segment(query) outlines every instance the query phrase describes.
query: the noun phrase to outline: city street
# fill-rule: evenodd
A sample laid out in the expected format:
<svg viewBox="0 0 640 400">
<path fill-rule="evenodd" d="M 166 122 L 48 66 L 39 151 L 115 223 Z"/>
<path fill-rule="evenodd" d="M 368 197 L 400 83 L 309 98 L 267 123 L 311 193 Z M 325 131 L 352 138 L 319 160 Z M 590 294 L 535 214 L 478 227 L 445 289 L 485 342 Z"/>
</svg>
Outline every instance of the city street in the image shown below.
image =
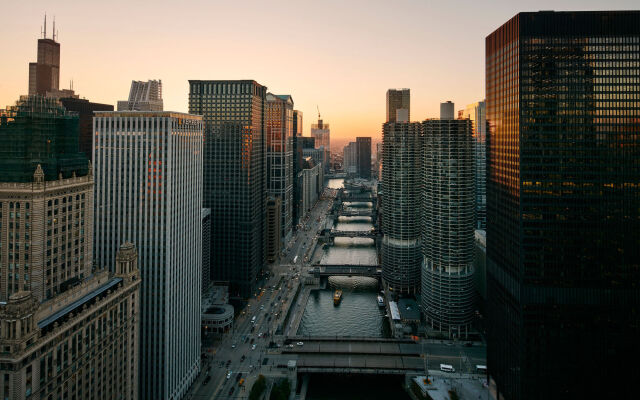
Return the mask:
<svg viewBox="0 0 640 400">
<path fill-rule="evenodd" d="M 332 203 L 331 196 L 336 192 L 330 189 L 325 189 L 325 193 L 330 194 L 319 199 L 315 206 L 301 222 L 301 226 L 293 235 L 283 254 L 279 263 L 269 266 L 270 276 L 264 287 L 259 289 L 235 321 L 231 332 L 222 336 L 221 340 L 217 341 L 202 366 L 202 372 L 192 387 L 187 399 L 232 399 L 247 398 L 252 385 L 259 374 L 268 375 L 276 375 L 285 373 L 287 369 L 282 369 L 278 372 L 277 365 L 286 365 L 287 356 L 271 355 L 269 350 L 275 353 L 277 348 L 268 349 L 269 344 L 282 346 L 282 339 L 274 340 L 274 334 L 285 317 L 284 313 L 292 299 L 300 283 L 300 277 L 305 258 L 313 248 L 318 230 L 324 226 L 326 214 Z M 239 385 L 240 379 L 244 379 L 242 386 Z"/>
</svg>

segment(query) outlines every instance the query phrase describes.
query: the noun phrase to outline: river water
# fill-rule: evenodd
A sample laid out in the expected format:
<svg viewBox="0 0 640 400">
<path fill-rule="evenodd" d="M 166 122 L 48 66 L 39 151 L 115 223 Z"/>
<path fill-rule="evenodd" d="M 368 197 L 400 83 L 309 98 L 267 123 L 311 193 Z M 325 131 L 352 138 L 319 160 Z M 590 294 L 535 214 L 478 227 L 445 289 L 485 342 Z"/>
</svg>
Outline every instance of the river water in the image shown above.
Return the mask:
<svg viewBox="0 0 640 400">
<path fill-rule="evenodd" d="M 386 337 L 390 335 L 388 323 L 384 317 L 385 312 L 383 308 L 378 307 L 377 300 L 378 283 L 376 279 L 364 277 L 329 277 L 327 289 L 313 290 L 310 295 L 297 334 L 315 336 L 351 336 Z M 323 251 L 320 264 L 352 264 L 373 265 L 378 263 L 374 240 L 365 238 L 336 238 L 333 245 L 324 250 L 320 249 L 316 251 Z M 364 230 L 369 230 L 373 227 L 371 217 L 341 217 L 335 222 L 334 229 L 347 231 Z M 343 297 L 341 303 L 335 307 L 333 303 L 333 291 L 338 288 L 343 289 Z M 335 189 L 342 187 L 343 179 L 330 179 L 327 186 Z M 353 208 L 372 208 L 371 203 L 352 203 L 348 205 Z"/>
</svg>

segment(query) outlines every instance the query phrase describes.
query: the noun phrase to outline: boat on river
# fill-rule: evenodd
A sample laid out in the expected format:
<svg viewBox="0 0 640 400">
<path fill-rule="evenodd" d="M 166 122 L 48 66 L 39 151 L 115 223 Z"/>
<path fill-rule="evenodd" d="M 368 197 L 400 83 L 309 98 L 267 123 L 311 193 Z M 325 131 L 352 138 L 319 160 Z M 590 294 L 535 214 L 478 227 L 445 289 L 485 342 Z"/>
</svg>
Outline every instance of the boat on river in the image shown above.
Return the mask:
<svg viewBox="0 0 640 400">
<path fill-rule="evenodd" d="M 379 307 L 383 307 L 385 306 L 383 297 L 380 295 L 378 295 L 377 298 L 378 305 Z"/>
<path fill-rule="evenodd" d="M 338 289 L 334 292 L 333 300 L 334 302 L 334 306 L 336 306 L 340 304 L 342 297 L 342 290 Z"/>
</svg>

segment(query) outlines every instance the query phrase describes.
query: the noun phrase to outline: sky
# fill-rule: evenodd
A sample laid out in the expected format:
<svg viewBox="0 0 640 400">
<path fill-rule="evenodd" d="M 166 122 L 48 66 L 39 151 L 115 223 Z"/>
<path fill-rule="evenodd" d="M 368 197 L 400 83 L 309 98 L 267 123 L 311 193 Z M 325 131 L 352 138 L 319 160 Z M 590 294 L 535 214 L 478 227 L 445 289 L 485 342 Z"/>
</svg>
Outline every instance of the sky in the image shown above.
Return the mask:
<svg viewBox="0 0 640 400">
<path fill-rule="evenodd" d="M 188 79 L 254 79 L 275 94 L 291 94 L 296 108 L 304 113 L 304 136 L 310 135 L 310 124 L 316 122 L 318 107 L 325 123 L 330 123 L 333 144 L 342 143 L 357 136 L 370 136 L 379 140 L 385 116 L 385 93 L 388 88 L 411 88 L 411 120 L 438 117 L 440 102 L 452 100 L 458 109 L 484 98 L 484 42 L 487 35 L 520 11 L 627 9 L 640 9 L 637 0 L 476 1 L 385 0 L 259 1 L 174 0 L 110 1 L 8 1 L 0 7 L 0 37 L 3 43 L 0 58 L 0 108 L 14 104 L 18 97 L 28 92 L 28 63 L 36 60 L 37 41 L 46 12 L 50 37 L 54 14 L 61 44 L 61 88 L 68 88 L 71 78 L 77 94 L 92 101 L 113 104 L 128 97 L 131 80 L 162 79 L 165 110 L 187 112 Z"/>
</svg>

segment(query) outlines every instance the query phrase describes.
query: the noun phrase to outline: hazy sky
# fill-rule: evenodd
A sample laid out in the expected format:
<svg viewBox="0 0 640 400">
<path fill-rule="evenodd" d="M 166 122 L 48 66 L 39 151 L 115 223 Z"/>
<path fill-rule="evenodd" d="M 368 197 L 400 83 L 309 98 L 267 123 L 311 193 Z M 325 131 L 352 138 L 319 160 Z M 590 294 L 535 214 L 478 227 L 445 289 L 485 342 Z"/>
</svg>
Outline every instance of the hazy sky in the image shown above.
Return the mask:
<svg viewBox="0 0 640 400">
<path fill-rule="evenodd" d="M 188 79 L 254 79 L 276 94 L 292 94 L 296 108 L 304 112 L 304 134 L 309 135 L 310 124 L 317 119 L 316 104 L 326 122 L 331 123 L 332 139 L 360 136 L 379 137 L 385 114 L 385 93 L 388 88 L 410 87 L 413 121 L 437 116 L 440 101 L 452 100 L 457 108 L 484 98 L 484 38 L 519 11 L 558 10 L 639 9 L 638 0 L 470 1 L 387 0 L 257 1 L 174 0 L 132 1 L 41 1 L 5 1 L 0 10 L 0 36 L 2 43 L 0 58 L 0 108 L 11 104 L 28 90 L 28 62 L 36 60 L 36 48 L 44 13 L 48 15 L 49 33 L 54 14 L 61 44 L 61 88 L 67 88 L 72 78 L 76 93 L 93 101 L 113 104 L 127 98 L 131 80 L 162 79 L 165 110 L 187 111 Z"/>
</svg>

